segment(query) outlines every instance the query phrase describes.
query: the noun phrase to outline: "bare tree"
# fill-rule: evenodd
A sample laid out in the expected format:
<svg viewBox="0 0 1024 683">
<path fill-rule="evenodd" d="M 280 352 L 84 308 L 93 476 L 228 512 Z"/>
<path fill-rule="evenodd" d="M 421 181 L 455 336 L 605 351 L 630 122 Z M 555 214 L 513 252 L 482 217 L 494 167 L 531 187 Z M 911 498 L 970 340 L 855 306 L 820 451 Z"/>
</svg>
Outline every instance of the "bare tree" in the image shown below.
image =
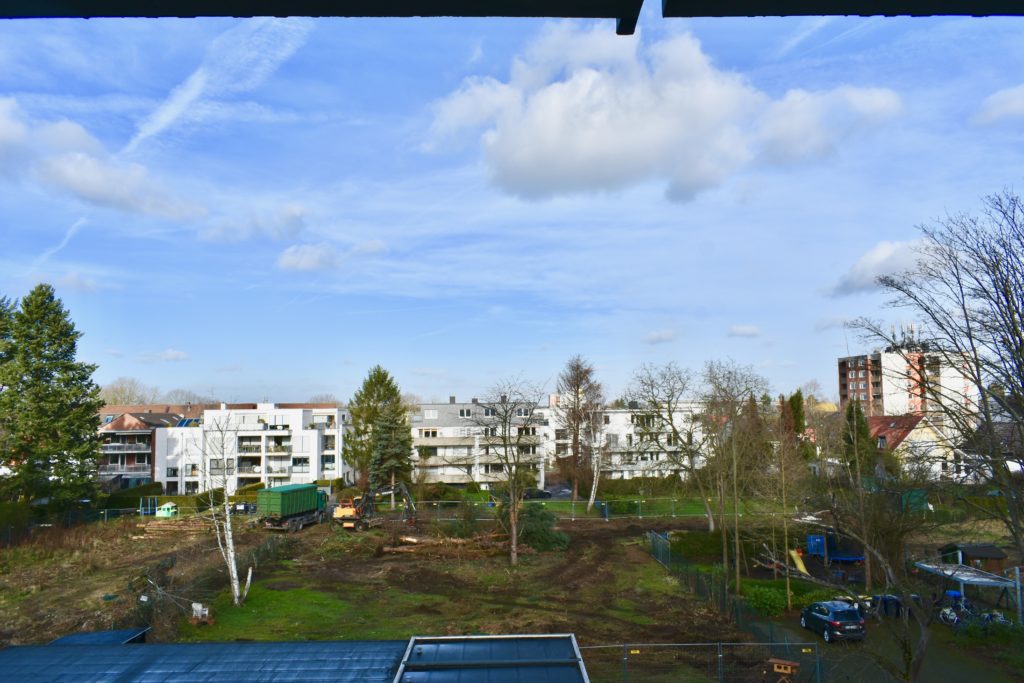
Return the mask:
<svg viewBox="0 0 1024 683">
<path fill-rule="evenodd" d="M 967 387 L 950 386 L 949 382 L 933 382 L 926 372 L 920 382 L 930 407 L 942 414 L 946 429 L 958 435 L 965 446 L 963 456 L 972 476 L 1001 491 L 1006 508 L 984 508 L 1004 524 L 1014 541 L 1019 554 L 1024 555 L 1024 483 L 1018 473 L 1024 468 L 1024 263 L 1024 200 L 1010 190 L 984 198 L 982 215 L 955 214 L 919 228 L 921 234 L 915 266 L 904 273 L 879 278 L 879 284 L 892 295 L 891 306 L 911 311 L 921 322 L 912 346 L 902 343 L 896 332 L 873 320 L 861 319 L 855 324 L 869 336 L 904 354 L 908 362 L 924 353 L 944 365 L 958 369 L 970 380 Z"/>
<path fill-rule="evenodd" d="M 740 500 L 740 459 L 744 461 L 743 473 L 749 478 L 767 458 L 767 445 L 761 432 L 763 428 L 755 398 L 767 392 L 769 382 L 752 368 L 730 361 L 711 361 L 705 364 L 703 376 L 705 385 L 703 399 L 705 407 L 703 427 L 708 436 L 709 452 L 712 456 L 713 471 L 716 475 L 720 516 L 723 522 L 721 526 L 723 568 L 728 574 L 728 542 L 724 523 L 727 486 L 731 482 L 733 517 L 734 563 L 735 591 L 741 591 L 741 548 L 739 530 Z"/>
<path fill-rule="evenodd" d="M 332 393 L 319 393 L 311 396 L 308 400 L 309 403 L 331 404 L 335 407 L 339 407 L 341 403 L 337 397 Z"/>
<path fill-rule="evenodd" d="M 207 490 L 209 506 L 206 515 L 214 527 L 218 549 L 226 565 L 234 605 L 239 606 L 244 603 L 250 588 L 253 568 L 249 566 L 244 588 L 240 582 L 235 545 L 232 510 L 228 488 L 229 477 L 235 473 L 237 433 L 228 419 L 204 425 L 201 444 L 200 467 Z M 222 495 L 217 495 L 218 489 Z"/>
<path fill-rule="evenodd" d="M 145 384 L 137 379 L 128 377 L 119 377 L 110 383 L 103 386 L 100 393 L 100 398 L 108 405 L 137 405 L 153 403 L 157 401 L 160 395 L 159 389 Z"/>
<path fill-rule="evenodd" d="M 557 424 L 566 431 L 570 441 L 568 454 L 561 456 L 558 461 L 561 469 L 568 474 L 572 483 L 572 502 L 577 501 L 579 494 L 579 484 L 582 471 L 593 465 L 594 431 L 593 419 L 600 419 L 600 409 L 604 400 L 602 385 L 596 380 L 594 366 L 578 354 L 569 359 L 559 376 L 556 388 L 558 402 L 554 412 Z M 592 473 L 595 479 L 600 475 L 596 470 Z"/>
<path fill-rule="evenodd" d="M 666 453 L 671 467 L 681 472 L 686 480 L 695 484 L 706 512 L 709 532 L 715 531 L 715 516 L 711 507 L 708 487 L 703 470 L 706 463 L 706 430 L 702 429 L 699 415 L 692 411 L 694 390 L 692 373 L 671 362 L 661 366 L 645 364 L 637 369 L 624 399 L 630 407 L 639 449 Z"/>
<path fill-rule="evenodd" d="M 474 411 L 473 420 L 482 432 L 481 441 L 487 457 L 497 463 L 507 495 L 508 531 L 510 542 L 510 564 L 514 566 L 518 564 L 519 514 L 525 491 L 539 464 L 537 428 L 543 418 L 537 409 L 543 394 L 541 389 L 520 379 L 505 379 L 495 384 L 479 402 L 479 409 Z"/>
<path fill-rule="evenodd" d="M 217 398 L 209 395 L 204 395 L 189 389 L 178 388 L 167 392 L 163 397 L 162 401 L 166 403 L 173 404 L 182 405 L 191 403 L 195 405 L 212 404 L 219 402 Z"/>
</svg>

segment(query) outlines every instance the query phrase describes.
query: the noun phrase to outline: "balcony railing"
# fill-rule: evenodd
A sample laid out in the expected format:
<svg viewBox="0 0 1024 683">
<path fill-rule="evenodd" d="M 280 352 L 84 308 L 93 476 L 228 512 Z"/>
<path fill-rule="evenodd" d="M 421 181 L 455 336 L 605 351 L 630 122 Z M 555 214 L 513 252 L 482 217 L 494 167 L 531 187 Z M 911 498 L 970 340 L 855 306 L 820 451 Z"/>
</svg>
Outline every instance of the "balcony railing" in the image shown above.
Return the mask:
<svg viewBox="0 0 1024 683">
<path fill-rule="evenodd" d="M 266 470 L 268 475 L 272 477 L 285 477 L 290 476 L 291 472 L 291 466 L 267 466 Z"/>
<path fill-rule="evenodd" d="M 147 443 L 125 444 L 127 443 L 105 443 L 101 445 L 101 451 L 105 453 L 141 452 L 148 453 L 151 449 L 151 445 Z"/>
<path fill-rule="evenodd" d="M 266 448 L 266 453 L 292 453 L 292 448 L 291 444 L 268 444 Z"/>
<path fill-rule="evenodd" d="M 113 464 L 105 464 L 99 466 L 99 474 L 104 475 L 133 474 L 148 474 L 151 470 L 150 465 L 146 464 L 133 464 L 129 465 Z"/>
<path fill-rule="evenodd" d="M 247 443 L 243 444 L 238 444 L 238 453 L 260 453 L 262 449 L 262 445 L 258 443 L 254 444 Z"/>
<path fill-rule="evenodd" d="M 259 475 L 262 471 L 262 467 L 258 465 L 239 465 L 237 470 L 240 475 L 245 474 L 254 474 Z"/>
</svg>

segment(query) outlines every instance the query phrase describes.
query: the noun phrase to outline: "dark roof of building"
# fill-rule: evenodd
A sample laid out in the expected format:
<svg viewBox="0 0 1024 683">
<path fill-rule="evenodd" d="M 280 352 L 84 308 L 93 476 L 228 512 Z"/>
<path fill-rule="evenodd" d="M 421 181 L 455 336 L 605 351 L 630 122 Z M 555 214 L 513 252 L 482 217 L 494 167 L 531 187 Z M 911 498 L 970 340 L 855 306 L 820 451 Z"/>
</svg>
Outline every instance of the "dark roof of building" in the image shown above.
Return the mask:
<svg viewBox="0 0 1024 683">
<path fill-rule="evenodd" d="M 1003 559 L 1007 558 L 1007 554 L 994 545 L 985 543 L 950 543 L 939 548 L 939 552 L 944 555 L 955 552 L 958 550 L 962 551 L 965 559 Z"/>
<path fill-rule="evenodd" d="M 77 633 L 61 637 L 51 642 L 50 645 L 121 645 L 131 643 L 145 643 L 145 634 L 151 629 L 148 627 L 141 628 Z"/>
<path fill-rule="evenodd" d="M 136 17 L 257 16 L 370 17 L 535 17 L 616 19 L 616 32 L 625 36 L 634 32 L 643 0 L 280 0 L 0 0 L 0 17 Z M 845 2 L 814 0 L 662 0 L 662 15 L 667 18 L 684 17 L 851 15 L 1021 15 L 1024 11 L 1019 0 L 858 0 Z"/>
<path fill-rule="evenodd" d="M 21 646 L 0 650 L 0 668 L 4 680 L 26 683 L 38 683 L 62 680 L 84 683 L 111 683 L 125 681 L 136 683 L 267 683 L 297 682 L 310 683 L 392 683 L 397 667 L 407 649 L 408 641 L 330 641 L 200 643 L 182 644 Z"/>
</svg>

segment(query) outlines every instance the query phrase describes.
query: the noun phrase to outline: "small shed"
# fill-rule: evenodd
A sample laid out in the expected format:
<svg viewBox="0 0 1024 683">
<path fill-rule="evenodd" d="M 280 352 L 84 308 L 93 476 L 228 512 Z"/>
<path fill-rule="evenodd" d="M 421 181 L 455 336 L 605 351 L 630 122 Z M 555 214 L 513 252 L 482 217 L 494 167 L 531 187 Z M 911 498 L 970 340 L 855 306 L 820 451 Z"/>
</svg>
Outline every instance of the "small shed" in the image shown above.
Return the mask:
<svg viewBox="0 0 1024 683">
<path fill-rule="evenodd" d="M 957 562 L 993 573 L 1002 573 L 1008 555 L 993 544 L 981 543 L 950 543 L 939 548 L 939 552 L 945 562 Z M 960 559 L 962 553 L 962 562 Z"/>
<path fill-rule="evenodd" d="M 173 502 L 168 502 L 156 508 L 155 516 L 165 518 L 176 517 L 178 513 L 177 505 Z"/>
</svg>

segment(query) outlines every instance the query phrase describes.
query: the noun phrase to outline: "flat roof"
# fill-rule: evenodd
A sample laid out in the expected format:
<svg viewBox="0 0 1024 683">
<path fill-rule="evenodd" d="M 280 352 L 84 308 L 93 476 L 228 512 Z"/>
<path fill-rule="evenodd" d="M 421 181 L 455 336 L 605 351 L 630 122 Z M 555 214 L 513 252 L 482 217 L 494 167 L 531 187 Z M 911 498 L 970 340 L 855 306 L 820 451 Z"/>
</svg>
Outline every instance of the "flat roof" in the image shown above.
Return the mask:
<svg viewBox="0 0 1024 683">
<path fill-rule="evenodd" d="M 0 0 L 0 18 L 117 17 L 242 17 L 265 16 L 354 17 L 510 17 L 615 19 L 617 34 L 630 35 L 634 33 L 643 0 Z M 662 0 L 662 15 L 667 18 L 769 16 L 872 15 L 971 15 L 976 16 L 1024 14 L 1024 7 L 1019 0 L 785 0 Z"/>
<path fill-rule="evenodd" d="M 969 585 L 996 587 L 1015 587 L 1015 582 L 1010 579 L 993 574 L 971 566 L 953 563 L 925 562 L 916 562 L 915 566 L 927 572 L 950 580 Z"/>
<path fill-rule="evenodd" d="M 588 683 L 589 679 L 573 633 L 546 635 L 466 636 L 442 637 L 412 637 L 393 683 L 456 683 L 466 681 L 484 681 L 491 683 Z"/>
<path fill-rule="evenodd" d="M 126 645 L 94 644 L 52 646 L 15 646 L 0 651 L 0 668 L 4 680 L 31 683 L 74 681 L 78 683 L 112 683 L 126 681 L 137 683 L 392 683 L 395 671 L 407 648 L 408 640 L 391 641 L 328 641 L 207 643 Z"/>
</svg>

